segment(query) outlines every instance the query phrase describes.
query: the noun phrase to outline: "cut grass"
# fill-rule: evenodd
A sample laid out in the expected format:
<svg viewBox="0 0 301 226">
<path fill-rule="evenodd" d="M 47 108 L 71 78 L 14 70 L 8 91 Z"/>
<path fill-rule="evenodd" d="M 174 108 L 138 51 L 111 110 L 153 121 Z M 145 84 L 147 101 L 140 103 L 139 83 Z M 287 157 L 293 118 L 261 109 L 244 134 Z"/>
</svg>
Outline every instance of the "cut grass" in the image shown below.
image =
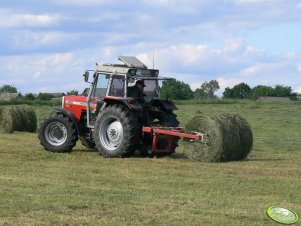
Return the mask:
<svg viewBox="0 0 301 226">
<path fill-rule="evenodd" d="M 179 119 L 183 126 L 194 116 L 194 112 L 199 111 L 206 115 L 221 113 L 239 113 L 250 122 L 254 135 L 254 149 L 247 161 L 223 163 L 202 163 L 181 158 L 184 145 L 178 148 L 178 154 L 173 157 L 156 159 L 142 158 L 109 159 L 98 156 L 97 152 L 87 150 L 78 143 L 73 152 L 68 154 L 47 153 L 40 145 L 36 134 L 18 132 L 11 134 L 0 134 L 0 225 L 79 225 L 83 224 L 94 225 L 139 225 L 143 224 L 158 225 L 254 225 L 274 224 L 265 214 L 266 207 L 278 205 L 294 209 L 301 215 L 301 171 L 300 167 L 301 159 L 301 105 L 291 104 L 264 104 L 250 103 L 244 104 L 236 103 L 234 104 L 220 104 L 180 105 L 178 113 Z M 38 121 L 50 112 L 51 107 L 36 107 Z"/>
</svg>

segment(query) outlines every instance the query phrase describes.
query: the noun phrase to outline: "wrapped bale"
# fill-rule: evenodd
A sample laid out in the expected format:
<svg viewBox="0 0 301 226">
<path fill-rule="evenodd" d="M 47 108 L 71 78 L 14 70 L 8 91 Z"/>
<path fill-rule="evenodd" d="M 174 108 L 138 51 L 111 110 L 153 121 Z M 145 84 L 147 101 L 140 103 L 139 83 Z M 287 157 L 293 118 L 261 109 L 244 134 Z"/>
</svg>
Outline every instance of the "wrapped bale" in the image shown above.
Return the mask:
<svg viewBox="0 0 301 226">
<path fill-rule="evenodd" d="M 252 131 L 247 121 L 239 115 L 224 114 L 222 115 L 210 117 L 206 116 L 195 116 L 186 126 L 186 132 L 194 131 L 204 133 L 208 135 L 206 139 L 206 144 L 184 140 L 185 149 L 184 150 L 184 155 L 191 159 L 207 162 L 216 162 L 238 160 L 246 158 L 252 148 L 253 138 Z"/>
<path fill-rule="evenodd" d="M 7 107 L 2 107 L 0 111 L 0 131 L 6 133 L 10 133 L 14 131 L 22 131 L 35 132 L 37 128 L 37 122 L 36 115 L 34 111 L 31 107 L 27 106 L 5 106 Z"/>
</svg>

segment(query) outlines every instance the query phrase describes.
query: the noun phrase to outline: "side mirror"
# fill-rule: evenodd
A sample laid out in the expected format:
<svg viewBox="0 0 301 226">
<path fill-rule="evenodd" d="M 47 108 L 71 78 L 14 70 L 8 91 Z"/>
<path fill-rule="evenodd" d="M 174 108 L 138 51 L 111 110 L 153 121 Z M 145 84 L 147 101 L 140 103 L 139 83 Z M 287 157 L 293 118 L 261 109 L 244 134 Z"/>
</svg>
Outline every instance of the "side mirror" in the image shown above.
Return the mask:
<svg viewBox="0 0 301 226">
<path fill-rule="evenodd" d="M 89 81 L 89 72 L 87 71 L 83 74 L 84 78 L 84 81 L 87 82 Z"/>
</svg>

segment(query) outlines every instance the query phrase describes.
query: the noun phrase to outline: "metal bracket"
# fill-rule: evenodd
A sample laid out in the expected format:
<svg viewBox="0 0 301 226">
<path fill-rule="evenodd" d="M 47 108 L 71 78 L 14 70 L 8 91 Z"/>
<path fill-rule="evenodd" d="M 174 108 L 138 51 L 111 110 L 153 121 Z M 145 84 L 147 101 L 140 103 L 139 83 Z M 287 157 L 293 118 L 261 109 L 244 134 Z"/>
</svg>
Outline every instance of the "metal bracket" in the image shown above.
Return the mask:
<svg viewBox="0 0 301 226">
<path fill-rule="evenodd" d="M 206 144 L 209 142 L 204 141 L 208 139 L 203 139 L 210 136 L 207 134 L 201 133 L 196 131 L 192 131 L 189 133 L 200 136 L 202 138 L 199 140 L 190 139 L 190 142 L 196 142 L 204 144 Z"/>
</svg>

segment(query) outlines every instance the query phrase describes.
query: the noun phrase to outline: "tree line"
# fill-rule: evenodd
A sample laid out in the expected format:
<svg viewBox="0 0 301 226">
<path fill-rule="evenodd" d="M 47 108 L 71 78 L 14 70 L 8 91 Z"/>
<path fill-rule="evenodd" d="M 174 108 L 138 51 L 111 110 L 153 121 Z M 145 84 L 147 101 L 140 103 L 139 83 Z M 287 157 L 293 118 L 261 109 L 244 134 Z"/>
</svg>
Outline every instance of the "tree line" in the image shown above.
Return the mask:
<svg viewBox="0 0 301 226">
<path fill-rule="evenodd" d="M 41 92 L 37 94 L 29 93 L 27 93 L 23 95 L 22 94 L 22 99 L 31 101 L 36 100 L 46 101 L 50 100 L 55 97 L 54 95 L 50 93 L 45 93 Z M 18 92 L 17 88 L 11 85 L 5 84 L 0 87 L 0 93 L 18 93 Z M 80 93 L 76 90 L 71 90 L 66 93 L 68 95 L 77 95 Z"/>
<path fill-rule="evenodd" d="M 220 88 L 219 84 L 217 80 L 205 81 L 202 85 L 193 92 L 189 84 L 183 82 L 178 80 L 167 80 L 162 82 L 162 85 L 160 89 L 160 94 L 161 98 L 168 99 L 182 100 L 197 99 L 217 99 L 216 93 Z M 272 86 L 258 85 L 252 88 L 248 84 L 244 83 L 240 83 L 231 88 L 228 87 L 224 90 L 222 98 L 229 99 L 256 99 L 261 96 L 278 97 L 288 97 L 293 100 L 296 100 L 301 94 L 294 92 L 290 86 L 277 85 L 273 87 Z M 36 95 L 32 93 L 28 93 L 23 95 L 23 99 L 28 100 L 50 100 L 55 97 L 49 93 L 44 93 L 40 92 L 40 93 Z M 16 87 L 7 84 L 0 87 L 0 93 L 17 93 L 18 91 Z M 80 93 L 76 90 L 71 90 L 66 93 L 68 95 L 77 95 Z"/>
<path fill-rule="evenodd" d="M 218 81 L 214 80 L 208 81 L 210 82 L 205 81 L 201 86 L 194 91 L 192 91 L 189 85 L 181 81 L 175 80 L 169 80 L 163 82 L 161 87 L 160 92 L 162 98 L 166 98 L 183 100 L 192 99 L 215 99 L 219 98 L 214 93 L 220 89 Z M 224 90 L 222 98 L 227 99 L 256 99 L 261 96 L 276 97 L 287 97 L 293 100 L 297 100 L 297 97 L 301 95 L 295 92 L 294 93 L 290 86 L 277 85 L 273 87 L 272 86 L 258 85 L 252 88 L 248 84 L 244 83 L 240 83 L 231 88 L 228 87 Z"/>
</svg>

